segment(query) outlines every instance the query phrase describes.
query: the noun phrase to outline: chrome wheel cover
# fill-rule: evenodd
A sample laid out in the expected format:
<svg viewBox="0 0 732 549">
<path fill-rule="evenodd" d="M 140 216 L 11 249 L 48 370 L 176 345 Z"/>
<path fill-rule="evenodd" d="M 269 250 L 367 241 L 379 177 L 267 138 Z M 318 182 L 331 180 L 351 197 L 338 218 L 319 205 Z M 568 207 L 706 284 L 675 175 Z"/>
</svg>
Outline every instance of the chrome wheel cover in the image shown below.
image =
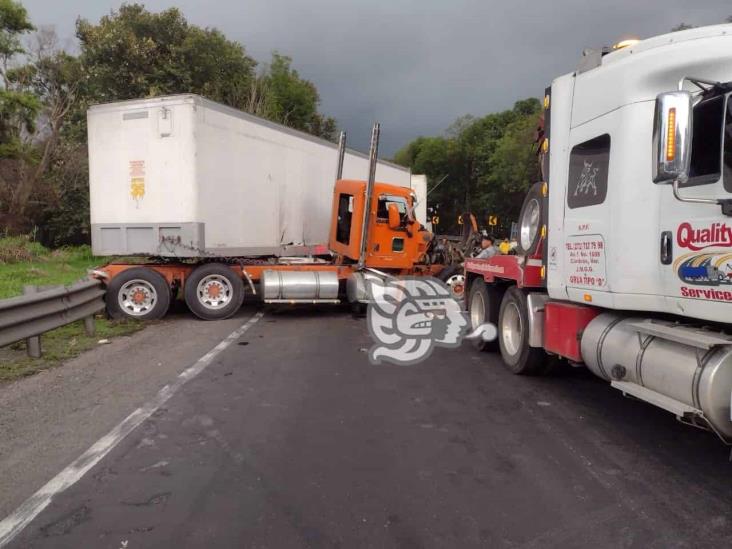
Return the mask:
<svg viewBox="0 0 732 549">
<path fill-rule="evenodd" d="M 148 281 L 141 279 L 133 279 L 124 284 L 120 289 L 117 296 L 120 309 L 130 316 L 135 317 L 141 317 L 150 313 L 158 302 L 158 295 L 153 285 Z"/>
<path fill-rule="evenodd" d="M 471 330 L 474 330 L 485 323 L 485 302 L 483 296 L 480 292 L 475 292 L 471 298 L 470 307 L 470 312 Z"/>
<path fill-rule="evenodd" d="M 234 290 L 233 286 L 227 278 L 218 274 L 211 274 L 202 278 L 197 286 L 196 295 L 200 304 L 204 307 L 210 310 L 219 310 L 227 306 L 233 298 Z"/>
<path fill-rule="evenodd" d="M 528 250 L 531 246 L 539 229 L 541 213 L 541 209 L 538 199 L 534 198 L 527 203 L 524 214 L 522 217 L 520 225 L 520 242 L 521 246 L 524 250 Z"/>
<path fill-rule="evenodd" d="M 456 273 L 448 278 L 445 283 L 450 289 L 452 295 L 455 299 L 459 301 L 463 299 L 465 291 L 465 277 L 463 273 Z"/>
<path fill-rule="evenodd" d="M 517 304 L 513 302 L 508 302 L 504 310 L 501 325 L 501 335 L 503 346 L 509 356 L 517 356 L 521 352 L 523 337 L 523 327 L 520 312 Z"/>
</svg>

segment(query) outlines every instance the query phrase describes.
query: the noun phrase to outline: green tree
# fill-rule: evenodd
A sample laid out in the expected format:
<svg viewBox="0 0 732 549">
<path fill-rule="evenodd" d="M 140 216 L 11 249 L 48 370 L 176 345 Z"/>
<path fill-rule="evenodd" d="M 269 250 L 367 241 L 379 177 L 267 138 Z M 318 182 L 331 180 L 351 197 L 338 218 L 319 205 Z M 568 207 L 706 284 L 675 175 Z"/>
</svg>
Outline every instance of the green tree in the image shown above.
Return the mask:
<svg viewBox="0 0 732 549">
<path fill-rule="evenodd" d="M 190 25 L 176 7 L 152 14 L 139 4 L 123 4 L 119 10 L 101 18 L 97 25 L 79 18 L 76 32 L 81 48 L 81 61 L 85 71 L 85 94 L 90 101 L 111 101 L 180 93 L 196 93 L 239 108 L 243 104 L 252 84 L 256 62 L 247 55 L 241 44 L 228 40 L 219 30 L 202 28 Z"/>
<path fill-rule="evenodd" d="M 406 146 L 395 155 L 395 161 L 411 168 L 413 172 L 426 174 L 432 189 L 427 204 L 441 217 L 440 232 L 454 233 L 460 230 L 457 221 L 459 215 L 466 211 L 474 212 L 484 225 L 488 215 L 498 215 L 504 232 L 508 230 L 511 221 L 517 218 L 525 192 L 538 176 L 538 168 L 534 143 L 540 108 L 539 100 L 531 98 L 517 102 L 512 109 L 478 118 L 469 116 L 458 119 L 446 132 L 444 137 L 420 137 Z"/>
<path fill-rule="evenodd" d="M 302 78 L 292 66 L 292 58 L 274 52 L 268 68 L 260 77 L 265 94 L 265 112 L 267 117 L 283 124 L 334 141 L 336 130 L 336 124 L 334 119 L 321 115 L 318 111 L 320 99 L 317 89 L 313 83 Z"/>
<path fill-rule="evenodd" d="M 85 74 L 83 90 L 86 104 L 181 93 L 196 93 L 213 100 L 328 139 L 334 139 L 336 122 L 318 113 L 319 97 L 315 84 L 301 77 L 292 67 L 292 58 L 275 53 L 268 67 L 256 75 L 256 60 L 248 56 L 242 44 L 227 39 L 219 30 L 190 25 L 176 7 L 157 13 L 148 12 L 141 4 L 123 4 L 119 9 L 104 17 L 96 25 L 84 19 L 78 20 L 76 33 L 81 45 L 81 61 Z M 83 125 L 83 116 L 78 119 Z"/>
<path fill-rule="evenodd" d="M 492 215 L 497 215 L 504 230 L 508 228 L 510 222 L 518 218 L 525 194 L 531 184 L 538 180 L 540 176 L 534 143 L 537 126 L 539 106 L 537 101 L 533 108 L 507 125 L 489 160 L 481 188 L 482 194 L 478 201 Z"/>
<path fill-rule="evenodd" d="M 55 31 L 46 28 L 38 31 L 34 36 L 26 59 L 27 63 L 8 71 L 7 75 L 10 82 L 37 103 L 37 115 L 36 131 L 32 132 L 27 129 L 28 141 L 27 147 L 32 153 L 25 158 L 25 165 L 15 187 L 11 207 L 15 213 L 25 215 L 32 196 L 38 192 L 44 176 L 52 163 L 61 139 L 61 134 L 68 115 L 75 106 L 81 74 L 78 60 L 58 47 Z"/>
<path fill-rule="evenodd" d="M 35 29 L 28 19 L 26 10 L 20 3 L 13 0 L 0 0 L 0 73 L 2 77 L 2 89 L 0 89 L 0 157 L 16 157 L 24 153 L 21 140 L 22 133 L 33 133 L 35 126 L 35 121 L 41 105 L 34 94 L 19 88 L 11 79 L 13 60 L 25 51 L 21 45 L 21 37 L 26 33 Z"/>
</svg>

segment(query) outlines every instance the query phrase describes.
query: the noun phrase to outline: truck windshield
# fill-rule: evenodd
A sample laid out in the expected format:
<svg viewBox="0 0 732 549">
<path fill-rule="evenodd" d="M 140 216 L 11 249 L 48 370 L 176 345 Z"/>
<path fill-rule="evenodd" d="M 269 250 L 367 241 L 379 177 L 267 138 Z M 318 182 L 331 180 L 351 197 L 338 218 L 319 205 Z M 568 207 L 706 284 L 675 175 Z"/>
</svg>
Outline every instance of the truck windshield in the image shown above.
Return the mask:
<svg viewBox="0 0 732 549">
<path fill-rule="evenodd" d="M 378 200 L 377 213 L 377 219 L 388 220 L 388 204 L 392 203 L 396 204 L 400 214 L 401 214 L 402 218 L 407 214 L 407 202 L 404 197 L 389 195 L 381 195 Z"/>
</svg>

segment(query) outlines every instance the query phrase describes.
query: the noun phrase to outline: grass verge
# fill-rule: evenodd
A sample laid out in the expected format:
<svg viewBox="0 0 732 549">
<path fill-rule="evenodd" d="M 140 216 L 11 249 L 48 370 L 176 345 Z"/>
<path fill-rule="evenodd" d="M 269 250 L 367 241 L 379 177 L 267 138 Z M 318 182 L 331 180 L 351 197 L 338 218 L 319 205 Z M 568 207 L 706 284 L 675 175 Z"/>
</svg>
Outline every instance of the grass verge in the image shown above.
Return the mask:
<svg viewBox="0 0 732 549">
<path fill-rule="evenodd" d="M 21 295 L 25 284 L 42 286 L 71 284 L 85 278 L 89 269 L 104 263 L 109 259 L 94 257 L 89 246 L 68 247 L 55 250 L 50 250 L 26 236 L 0 238 L 0 299 Z M 76 322 L 41 335 L 42 359 L 27 358 L 25 341 L 0 349 L 0 382 L 6 382 L 57 366 L 83 352 L 99 345 L 98 341 L 133 333 L 143 328 L 144 324 L 132 321 L 112 321 L 100 316 L 96 320 L 96 334 L 92 337 L 86 336 L 82 322 Z"/>
<path fill-rule="evenodd" d="M 16 343 L 0 350 L 0 382 L 6 382 L 30 375 L 57 366 L 89 349 L 99 346 L 100 340 L 131 334 L 142 329 L 146 325 L 142 322 L 128 321 L 112 321 L 98 316 L 95 320 L 96 328 L 96 334 L 92 337 L 87 336 L 84 330 L 83 321 L 76 322 L 46 333 L 41 336 L 42 358 L 34 359 L 27 356 L 25 342 Z"/>
<path fill-rule="evenodd" d="M 50 250 L 24 236 L 0 238 L 0 299 L 21 295 L 25 284 L 44 285 L 67 285 L 86 277 L 88 269 L 105 263 L 105 259 L 93 256 L 88 245 Z"/>
</svg>

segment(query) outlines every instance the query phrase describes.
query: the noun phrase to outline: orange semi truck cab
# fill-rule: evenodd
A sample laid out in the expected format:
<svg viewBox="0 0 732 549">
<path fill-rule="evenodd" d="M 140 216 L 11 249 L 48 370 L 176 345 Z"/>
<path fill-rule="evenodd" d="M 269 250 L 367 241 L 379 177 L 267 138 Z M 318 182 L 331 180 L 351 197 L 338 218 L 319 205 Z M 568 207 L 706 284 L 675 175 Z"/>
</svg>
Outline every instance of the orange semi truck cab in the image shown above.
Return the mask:
<svg viewBox="0 0 732 549">
<path fill-rule="evenodd" d="M 366 233 L 365 253 L 363 258 L 364 266 L 377 269 L 394 270 L 411 270 L 417 265 L 425 262 L 425 257 L 432 235 L 415 218 L 413 211 L 415 204 L 415 197 L 410 189 L 385 183 L 375 183 L 370 201 L 370 207 L 366 209 L 366 223 L 363 222 L 367 191 L 367 182 L 356 180 L 337 180 L 334 191 L 329 247 L 342 263 L 358 262 L 361 257 L 361 250 L 364 228 Z"/>
</svg>

